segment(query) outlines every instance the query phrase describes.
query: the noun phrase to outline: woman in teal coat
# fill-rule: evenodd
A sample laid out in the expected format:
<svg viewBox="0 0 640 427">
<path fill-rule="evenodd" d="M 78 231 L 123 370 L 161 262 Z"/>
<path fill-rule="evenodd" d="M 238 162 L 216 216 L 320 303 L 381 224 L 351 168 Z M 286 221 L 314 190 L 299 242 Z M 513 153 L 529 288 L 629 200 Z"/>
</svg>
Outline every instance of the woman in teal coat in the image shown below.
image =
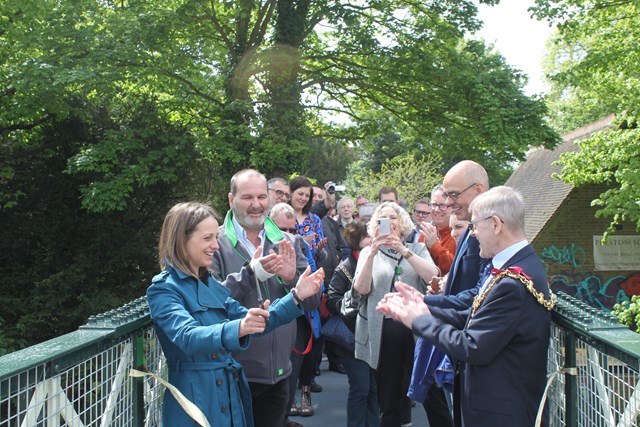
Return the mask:
<svg viewBox="0 0 640 427">
<path fill-rule="evenodd" d="M 182 203 L 174 206 L 165 217 L 160 237 L 158 252 L 164 271 L 155 277 L 147 291 L 147 297 L 153 322 L 169 368 L 169 382 L 175 386 L 202 411 L 212 426 L 252 427 L 253 423 L 250 391 L 241 365 L 233 359 L 232 353 L 248 348 L 251 334 L 267 333 L 303 314 L 299 302 L 318 292 L 323 281 L 322 269 L 310 276 L 308 269 L 300 278 L 295 289 L 285 297 L 270 304 L 268 300 L 264 302 L 264 309 L 258 308 L 247 309 L 229 297 L 229 290 L 210 276 L 210 268 L 213 254 L 218 248 L 217 238 L 218 226 L 213 209 L 206 205 L 197 203 Z M 170 393 L 165 393 L 163 407 L 163 422 L 165 426 L 197 426 L 196 422 L 185 412 Z M 295 255 L 290 243 L 283 242 L 278 254 L 273 253 L 254 261 L 262 263 L 262 274 L 272 274 Z M 238 275 L 229 276 L 228 280 L 256 280 L 251 265 L 246 265 Z"/>
</svg>

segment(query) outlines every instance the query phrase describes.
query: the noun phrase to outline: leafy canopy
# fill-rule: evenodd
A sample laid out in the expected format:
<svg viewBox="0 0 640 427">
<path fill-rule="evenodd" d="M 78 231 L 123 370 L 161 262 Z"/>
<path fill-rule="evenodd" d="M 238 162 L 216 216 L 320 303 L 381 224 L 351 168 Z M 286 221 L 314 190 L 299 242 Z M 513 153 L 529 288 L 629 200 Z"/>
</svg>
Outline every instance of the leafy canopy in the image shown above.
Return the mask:
<svg viewBox="0 0 640 427">
<path fill-rule="evenodd" d="M 564 154 L 561 159 L 563 166 L 561 176 L 563 180 L 576 186 L 591 184 L 606 184 L 612 186 L 592 203 L 600 207 L 597 214 L 612 219 L 607 233 L 614 232 L 617 225 L 625 221 L 635 222 L 640 231 L 640 175 L 638 175 L 640 154 L 640 141 L 637 126 L 640 115 L 640 46 L 637 42 L 640 38 L 640 28 L 637 24 L 640 17 L 640 4 L 636 1 L 620 1 L 606 0 L 594 2 L 586 2 L 575 0 L 537 0 L 534 12 L 540 17 L 548 19 L 558 24 L 559 31 L 555 42 L 557 49 L 551 51 L 550 76 L 554 89 L 550 95 L 556 122 L 565 130 L 585 125 L 596 119 L 612 113 L 616 114 L 616 129 L 599 133 L 586 140 L 579 142 L 580 151 Z"/>
</svg>

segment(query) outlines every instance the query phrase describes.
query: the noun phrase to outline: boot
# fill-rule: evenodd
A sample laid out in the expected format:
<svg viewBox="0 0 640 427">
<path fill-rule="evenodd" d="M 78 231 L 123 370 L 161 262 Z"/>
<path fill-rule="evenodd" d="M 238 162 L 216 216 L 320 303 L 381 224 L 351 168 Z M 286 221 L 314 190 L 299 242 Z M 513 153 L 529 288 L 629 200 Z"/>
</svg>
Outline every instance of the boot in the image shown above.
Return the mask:
<svg viewBox="0 0 640 427">
<path fill-rule="evenodd" d="M 314 415 L 314 409 L 312 405 L 311 397 L 311 393 L 310 386 L 308 385 L 306 386 L 302 386 L 301 393 L 301 403 L 299 412 L 301 416 L 310 416 Z"/>
<path fill-rule="evenodd" d="M 288 415 L 291 416 L 296 416 L 300 415 L 300 411 L 294 399 L 294 402 L 293 402 L 289 412 Z"/>
</svg>

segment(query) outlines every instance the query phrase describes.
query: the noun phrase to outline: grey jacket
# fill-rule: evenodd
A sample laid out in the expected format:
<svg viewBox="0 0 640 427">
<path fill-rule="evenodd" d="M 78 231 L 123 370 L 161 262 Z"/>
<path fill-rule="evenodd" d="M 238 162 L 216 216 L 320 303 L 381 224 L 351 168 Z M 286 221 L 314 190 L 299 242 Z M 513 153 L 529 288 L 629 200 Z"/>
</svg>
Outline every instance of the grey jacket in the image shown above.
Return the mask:
<svg viewBox="0 0 640 427">
<path fill-rule="evenodd" d="M 291 322 L 280 327 L 271 333 L 260 337 L 253 336 L 249 348 L 234 355 L 235 359 L 242 365 L 249 382 L 268 384 L 274 384 L 288 377 L 291 373 L 290 356 L 296 339 L 297 322 Z M 231 292 L 230 296 L 247 308 L 258 307 L 258 295 L 255 282 L 233 280 L 239 273 L 243 265 L 253 257 L 238 242 L 231 220 L 233 214 L 229 211 L 218 236 L 219 250 L 213 255 L 214 275 L 219 281 L 224 281 L 229 275 L 233 276 L 226 283 Z M 285 283 L 275 276 L 260 284 L 263 297 L 272 301 L 288 294 L 290 289 L 294 288 L 300 275 L 309 265 L 295 236 L 280 231 L 268 217 L 265 222 L 265 238 L 263 253 L 267 253 L 273 244 L 283 239 L 287 239 L 293 243 L 296 254 L 297 273 L 292 281 Z M 320 292 L 314 298 L 306 298 L 302 306 L 306 309 L 317 307 L 320 301 Z"/>
<path fill-rule="evenodd" d="M 392 280 L 397 262 L 384 255 L 379 251 L 375 256 L 372 269 L 372 281 L 371 292 L 367 295 L 363 295 L 360 301 L 359 312 L 356 322 L 355 343 L 355 357 L 366 362 L 372 369 L 377 369 L 380 354 L 383 319 L 383 315 L 376 311 L 377 304 L 391 289 Z M 424 294 L 427 290 L 427 284 L 415 271 L 406 259 L 402 259 L 400 265 L 402 272 L 397 279 L 415 288 Z M 423 243 L 406 243 L 407 247 L 417 256 L 431 261 L 431 256 Z M 356 276 L 362 265 L 360 261 L 366 258 L 366 254 L 370 249 L 370 245 L 361 251 L 358 264 L 356 268 Z"/>
</svg>

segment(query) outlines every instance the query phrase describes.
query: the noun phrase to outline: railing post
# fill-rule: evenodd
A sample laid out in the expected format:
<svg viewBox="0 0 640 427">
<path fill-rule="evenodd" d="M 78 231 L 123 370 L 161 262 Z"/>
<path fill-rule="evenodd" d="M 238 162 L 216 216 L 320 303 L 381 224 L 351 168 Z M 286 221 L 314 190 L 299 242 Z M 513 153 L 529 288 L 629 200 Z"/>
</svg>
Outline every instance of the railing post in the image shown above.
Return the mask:
<svg viewBox="0 0 640 427">
<path fill-rule="evenodd" d="M 577 375 L 572 375 L 568 373 L 565 373 L 565 425 L 568 427 L 578 427 L 577 418 L 577 406 L 578 402 L 577 395 Z M 576 333 L 570 330 L 565 330 L 565 368 L 576 368 Z"/>
<path fill-rule="evenodd" d="M 132 378 L 133 396 L 134 425 L 140 427 L 144 427 L 146 412 L 145 414 L 144 395 L 144 378 Z M 144 350 L 145 346 L 144 337 L 144 330 L 138 330 L 132 340 L 133 344 L 133 362 L 136 370 L 141 370 L 144 366 Z"/>
</svg>

